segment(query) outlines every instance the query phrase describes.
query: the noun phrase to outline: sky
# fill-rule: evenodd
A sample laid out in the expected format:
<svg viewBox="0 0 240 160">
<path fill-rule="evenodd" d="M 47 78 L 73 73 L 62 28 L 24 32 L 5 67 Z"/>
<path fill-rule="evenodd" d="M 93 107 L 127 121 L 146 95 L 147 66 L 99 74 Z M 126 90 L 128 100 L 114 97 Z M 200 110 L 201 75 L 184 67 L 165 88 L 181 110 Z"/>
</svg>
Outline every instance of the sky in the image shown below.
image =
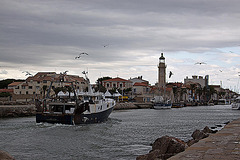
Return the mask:
<svg viewBox="0 0 240 160">
<path fill-rule="evenodd" d="M 194 75 L 202 76 L 209 75 L 210 79 L 209 84 L 220 85 L 224 88 L 228 88 L 234 91 L 238 91 L 240 87 L 239 81 L 240 69 L 240 4 L 238 0 L 140 0 L 43 0 L 39 1 L 29 0 L 0 0 L 0 80 L 9 78 L 22 79 L 27 79 L 25 70 L 34 75 L 38 72 L 55 72 L 59 73 L 65 71 L 69 74 L 83 76 L 82 71 L 88 71 L 88 76 L 93 84 L 98 78 L 107 76 L 127 79 L 141 76 L 152 84 L 156 84 L 158 77 L 158 69 L 159 58 L 162 52 L 165 58 L 167 67 L 167 82 L 184 82 L 184 78 Z M 80 58 L 75 59 L 79 54 L 84 52 L 89 54 L 82 54 Z M 173 74 L 171 78 L 168 77 L 170 70 Z M 199 62 L 204 62 L 205 64 L 195 64 Z"/>
</svg>

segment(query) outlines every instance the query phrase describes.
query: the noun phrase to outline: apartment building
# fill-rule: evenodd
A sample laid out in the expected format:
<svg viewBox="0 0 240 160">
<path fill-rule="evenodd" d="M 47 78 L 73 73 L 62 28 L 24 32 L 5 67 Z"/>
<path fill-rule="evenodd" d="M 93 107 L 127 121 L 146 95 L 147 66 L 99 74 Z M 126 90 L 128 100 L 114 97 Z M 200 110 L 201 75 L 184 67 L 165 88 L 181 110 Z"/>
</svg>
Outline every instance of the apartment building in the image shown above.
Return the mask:
<svg viewBox="0 0 240 160">
<path fill-rule="evenodd" d="M 87 86 L 88 86 L 86 80 L 82 77 L 75 75 L 58 74 L 55 72 L 38 72 L 36 75 L 29 77 L 23 82 L 18 83 L 14 82 L 8 85 L 8 88 L 12 88 L 14 93 L 13 98 L 14 100 L 21 99 L 25 99 L 42 98 L 45 96 L 51 84 L 51 86 L 50 95 L 54 95 L 54 89 L 58 87 L 70 86 L 72 82 L 75 89 L 81 91 L 82 91 L 86 90 Z"/>
</svg>

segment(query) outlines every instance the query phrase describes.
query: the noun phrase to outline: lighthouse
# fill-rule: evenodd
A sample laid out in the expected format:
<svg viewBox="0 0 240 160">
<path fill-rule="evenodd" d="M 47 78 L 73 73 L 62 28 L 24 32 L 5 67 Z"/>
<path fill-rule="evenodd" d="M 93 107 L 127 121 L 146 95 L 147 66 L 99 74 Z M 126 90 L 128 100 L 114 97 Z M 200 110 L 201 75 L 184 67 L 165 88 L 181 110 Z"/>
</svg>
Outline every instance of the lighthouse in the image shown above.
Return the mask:
<svg viewBox="0 0 240 160">
<path fill-rule="evenodd" d="M 166 84 L 166 72 L 165 57 L 164 58 L 163 53 L 161 53 L 161 57 L 159 58 L 158 73 L 158 87 L 160 88 L 164 88 Z"/>
</svg>

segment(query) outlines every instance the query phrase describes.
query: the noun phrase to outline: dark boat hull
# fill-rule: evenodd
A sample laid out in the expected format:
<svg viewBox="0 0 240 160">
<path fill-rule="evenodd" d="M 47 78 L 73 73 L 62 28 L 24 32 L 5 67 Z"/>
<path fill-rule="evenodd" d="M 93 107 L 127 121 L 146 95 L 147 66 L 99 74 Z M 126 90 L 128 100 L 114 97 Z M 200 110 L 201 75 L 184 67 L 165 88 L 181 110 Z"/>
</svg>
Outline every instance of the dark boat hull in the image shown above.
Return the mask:
<svg viewBox="0 0 240 160">
<path fill-rule="evenodd" d="M 113 110 L 113 107 L 109 108 L 108 109 L 101 112 L 94 113 L 88 114 L 59 114 L 41 113 L 36 113 L 36 122 L 38 123 L 43 122 L 52 123 L 69 124 L 71 125 L 76 124 L 85 124 L 96 123 L 100 123 L 106 121 Z"/>
</svg>

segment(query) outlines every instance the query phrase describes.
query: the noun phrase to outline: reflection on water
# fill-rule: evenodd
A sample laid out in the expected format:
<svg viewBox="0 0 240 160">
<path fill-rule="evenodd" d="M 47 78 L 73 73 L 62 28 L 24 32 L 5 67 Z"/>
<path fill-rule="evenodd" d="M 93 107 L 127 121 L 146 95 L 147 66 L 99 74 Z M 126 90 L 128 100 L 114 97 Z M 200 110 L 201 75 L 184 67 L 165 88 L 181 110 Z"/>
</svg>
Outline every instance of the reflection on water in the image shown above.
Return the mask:
<svg viewBox="0 0 240 160">
<path fill-rule="evenodd" d="M 71 125 L 41 123 L 37 124 L 35 122 L 35 117 L 30 117 L 6 119 L 0 119 L 0 135 L 1 139 L 0 144 L 0 150 L 4 150 L 8 152 L 17 159 L 26 160 L 33 159 L 37 160 L 54 159 L 84 160 L 91 159 L 91 160 L 108 159 L 128 160 L 135 159 L 139 155 L 148 153 L 151 149 L 150 144 L 154 142 L 154 140 L 162 136 L 167 135 L 176 137 L 186 141 L 191 138 L 192 132 L 196 129 L 202 129 L 206 126 L 210 127 L 219 124 L 239 118 L 240 112 L 236 110 L 231 110 L 231 106 L 202 106 L 198 107 L 175 108 L 168 110 L 163 110 L 143 109 L 118 111 L 114 111 L 107 122 L 98 124 L 82 125 L 71 126 Z"/>
</svg>

